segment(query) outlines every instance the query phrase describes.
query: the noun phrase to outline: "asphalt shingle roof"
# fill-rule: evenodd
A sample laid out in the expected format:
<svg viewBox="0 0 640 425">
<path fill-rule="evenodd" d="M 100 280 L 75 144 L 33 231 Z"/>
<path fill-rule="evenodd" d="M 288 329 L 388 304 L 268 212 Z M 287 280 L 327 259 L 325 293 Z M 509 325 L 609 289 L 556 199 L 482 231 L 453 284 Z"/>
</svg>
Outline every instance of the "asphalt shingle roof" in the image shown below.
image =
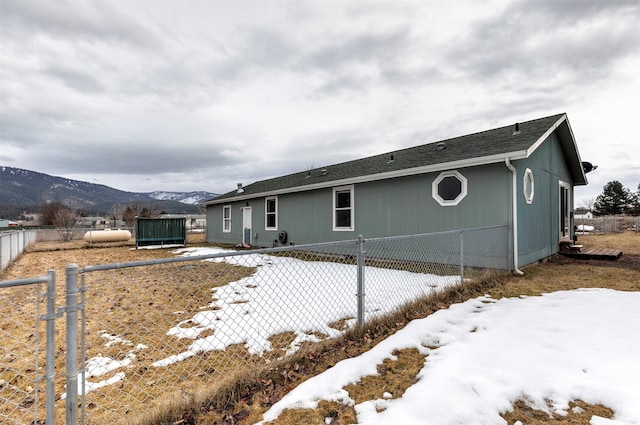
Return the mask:
<svg viewBox="0 0 640 425">
<path fill-rule="evenodd" d="M 229 201 L 235 198 L 245 199 L 266 194 L 302 190 L 324 184 L 330 185 L 334 182 L 385 173 L 399 172 L 415 168 L 433 166 L 439 164 L 469 160 L 526 151 L 539 141 L 541 137 L 566 114 L 559 114 L 551 116 L 519 123 L 519 132 L 515 133 L 515 124 L 471 134 L 364 158 L 260 181 L 244 186 L 242 194 L 233 190 L 206 203 L 218 203 L 224 200 Z M 438 149 L 440 144 L 445 149 Z"/>
</svg>

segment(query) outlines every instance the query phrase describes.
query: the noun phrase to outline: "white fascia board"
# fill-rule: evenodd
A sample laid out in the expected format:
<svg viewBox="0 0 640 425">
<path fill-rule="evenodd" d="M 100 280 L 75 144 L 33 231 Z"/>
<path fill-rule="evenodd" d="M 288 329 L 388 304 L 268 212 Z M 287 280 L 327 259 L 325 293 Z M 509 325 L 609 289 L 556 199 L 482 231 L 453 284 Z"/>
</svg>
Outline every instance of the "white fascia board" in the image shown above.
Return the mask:
<svg viewBox="0 0 640 425">
<path fill-rule="evenodd" d="M 566 114 L 563 114 L 554 125 L 549 128 L 536 142 L 527 149 L 527 157 L 531 155 L 554 131 L 564 122 L 568 120 Z"/>
<path fill-rule="evenodd" d="M 577 147 L 576 140 L 569 122 L 567 118 L 567 127 L 571 137 L 571 141 L 573 149 L 577 156 L 578 161 L 580 165 L 581 172 L 584 179 L 585 185 L 588 184 L 588 179 L 585 172 L 584 173 L 584 169 L 582 166 L 582 162 L 581 158 L 580 153 Z"/>
<path fill-rule="evenodd" d="M 443 171 L 448 170 L 471 167 L 481 165 L 504 162 L 506 158 L 513 160 L 526 158 L 528 155 L 527 151 L 516 151 L 514 152 L 497 154 L 489 156 L 472 158 L 463 160 L 441 163 L 425 166 L 361 176 L 343 179 L 276 190 L 221 199 L 211 201 L 205 205 L 213 205 L 225 203 L 241 201 L 258 198 L 283 194 L 302 192 L 313 190 L 389 179 Z"/>
<path fill-rule="evenodd" d="M 588 183 L 587 178 L 585 173 L 581 166 L 582 163 L 574 135 L 566 114 L 563 114 L 556 123 L 547 130 L 527 151 L 526 157 L 528 157 L 559 127 L 562 123 L 566 122 L 568 131 L 569 130 L 571 147 L 576 154 L 578 162 L 582 171 L 581 172 L 586 185 Z M 513 159 L 518 159 L 516 158 L 510 158 Z"/>
</svg>

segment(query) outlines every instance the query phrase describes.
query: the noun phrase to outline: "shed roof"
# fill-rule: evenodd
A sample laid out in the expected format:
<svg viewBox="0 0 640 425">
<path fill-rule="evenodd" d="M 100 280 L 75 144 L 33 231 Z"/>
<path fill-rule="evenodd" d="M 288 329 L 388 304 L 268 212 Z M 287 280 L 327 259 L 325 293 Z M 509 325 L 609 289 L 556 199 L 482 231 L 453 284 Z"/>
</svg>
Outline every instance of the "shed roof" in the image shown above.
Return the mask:
<svg viewBox="0 0 640 425">
<path fill-rule="evenodd" d="M 287 193 L 304 191 L 346 184 L 351 184 L 472 166 L 503 162 L 508 158 L 512 160 L 527 158 L 556 130 L 559 140 L 575 185 L 583 185 L 587 182 L 573 134 L 565 113 L 551 116 L 422 145 L 323 167 L 256 182 L 229 192 L 203 203 L 209 205 Z"/>
</svg>

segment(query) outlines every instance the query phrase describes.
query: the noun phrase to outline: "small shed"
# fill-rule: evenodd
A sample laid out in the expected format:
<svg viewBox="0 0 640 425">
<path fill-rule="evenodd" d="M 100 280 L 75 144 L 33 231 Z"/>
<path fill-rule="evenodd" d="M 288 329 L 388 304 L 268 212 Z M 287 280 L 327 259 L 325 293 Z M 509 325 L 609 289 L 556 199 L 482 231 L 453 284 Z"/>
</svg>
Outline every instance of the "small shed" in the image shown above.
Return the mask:
<svg viewBox="0 0 640 425">
<path fill-rule="evenodd" d="M 136 247 L 154 245 L 177 244 L 185 244 L 186 240 L 186 217 L 158 218 L 150 218 L 136 217 L 135 231 Z"/>
</svg>

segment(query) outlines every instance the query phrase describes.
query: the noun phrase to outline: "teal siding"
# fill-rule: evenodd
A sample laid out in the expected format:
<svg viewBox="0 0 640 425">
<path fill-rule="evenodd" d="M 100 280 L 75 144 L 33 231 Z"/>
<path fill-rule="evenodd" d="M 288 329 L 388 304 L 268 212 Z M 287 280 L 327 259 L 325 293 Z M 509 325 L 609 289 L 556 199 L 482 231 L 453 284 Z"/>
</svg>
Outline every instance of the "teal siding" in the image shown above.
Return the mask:
<svg viewBox="0 0 640 425">
<path fill-rule="evenodd" d="M 371 237 L 424 233 L 508 224 L 509 204 L 504 195 L 509 189 L 507 176 L 508 171 L 504 165 L 497 164 L 487 166 L 467 168 L 458 170 L 467 180 L 467 195 L 457 206 L 442 206 L 432 196 L 432 183 L 440 173 L 435 173 L 356 185 L 356 233 Z"/>
<path fill-rule="evenodd" d="M 573 185 L 569 171 L 566 165 L 565 159 L 556 136 L 553 134 L 528 158 L 514 163 L 517 170 L 517 177 L 516 181 L 518 193 L 518 245 L 519 265 L 526 265 L 551 255 L 559 251 L 559 182 L 563 181 L 571 186 L 570 193 L 573 198 L 572 189 Z M 532 169 L 534 179 L 534 198 L 532 204 L 527 204 L 524 195 L 524 175 L 526 168 Z"/>
<path fill-rule="evenodd" d="M 433 232 L 509 224 L 510 217 L 509 182 L 510 174 L 503 163 L 457 170 L 467 179 L 467 195 L 457 206 L 442 206 L 432 196 L 432 183 L 440 173 L 435 173 L 363 183 L 354 185 L 355 230 L 351 231 L 333 231 L 332 210 L 333 188 L 278 195 L 278 230 L 268 231 L 264 229 L 264 198 L 241 202 L 231 203 L 232 233 L 222 233 L 222 205 L 209 206 L 207 216 L 208 223 L 207 240 L 220 243 L 238 243 L 241 237 L 242 225 L 242 207 L 248 205 L 252 207 L 253 240 L 253 245 L 266 247 L 276 244 L 280 230 L 288 233 L 288 243 L 299 244 L 354 239 L 361 234 L 368 238 Z"/>
<path fill-rule="evenodd" d="M 243 206 L 252 206 L 252 245 L 264 247 L 278 245 L 278 234 L 283 231 L 287 232 L 289 244 L 298 244 L 354 239 L 359 235 L 371 238 L 507 225 L 513 226 L 513 175 L 504 162 L 457 169 L 467 180 L 467 196 L 454 206 L 442 206 L 432 197 L 432 184 L 440 172 L 354 184 L 354 231 L 333 231 L 333 187 L 278 195 L 278 230 L 265 230 L 265 198 L 261 197 L 229 203 L 231 211 L 232 232 L 223 233 L 223 204 L 207 206 L 207 241 L 217 243 L 239 243 L 242 239 Z M 515 189 L 518 217 L 518 265 L 525 266 L 559 251 L 559 182 L 568 183 L 572 211 L 574 175 L 578 184 L 584 184 L 577 153 L 573 149 L 573 139 L 567 125 L 560 127 L 525 159 L 511 161 L 516 169 Z M 527 203 L 524 196 L 524 175 L 527 168 L 532 170 L 535 186 L 533 203 Z M 294 186 L 273 186 L 270 180 L 251 185 L 256 194 L 277 191 L 296 190 Z M 343 165 L 331 170 L 343 172 L 336 181 L 361 175 Z M 507 148 L 522 151 L 513 135 L 510 129 L 506 129 Z M 276 181 L 289 185 L 293 180 L 306 178 L 302 173 L 296 173 Z M 380 170 L 377 156 L 364 163 L 372 170 Z M 561 141 L 569 154 L 570 158 L 565 157 Z M 486 151 L 477 151 L 478 155 L 488 155 Z M 530 148 L 535 138 L 525 144 Z M 503 146 L 501 152 L 512 152 Z M 359 161 L 355 161 L 353 167 L 363 164 Z M 464 146 L 460 146 L 461 151 L 468 154 Z"/>
<path fill-rule="evenodd" d="M 332 235 L 332 199 L 333 193 L 331 187 L 326 189 L 282 195 L 278 195 L 279 203 L 278 214 L 279 230 L 287 232 L 289 243 L 300 244 L 316 242 L 324 242 L 341 239 Z"/>
</svg>

